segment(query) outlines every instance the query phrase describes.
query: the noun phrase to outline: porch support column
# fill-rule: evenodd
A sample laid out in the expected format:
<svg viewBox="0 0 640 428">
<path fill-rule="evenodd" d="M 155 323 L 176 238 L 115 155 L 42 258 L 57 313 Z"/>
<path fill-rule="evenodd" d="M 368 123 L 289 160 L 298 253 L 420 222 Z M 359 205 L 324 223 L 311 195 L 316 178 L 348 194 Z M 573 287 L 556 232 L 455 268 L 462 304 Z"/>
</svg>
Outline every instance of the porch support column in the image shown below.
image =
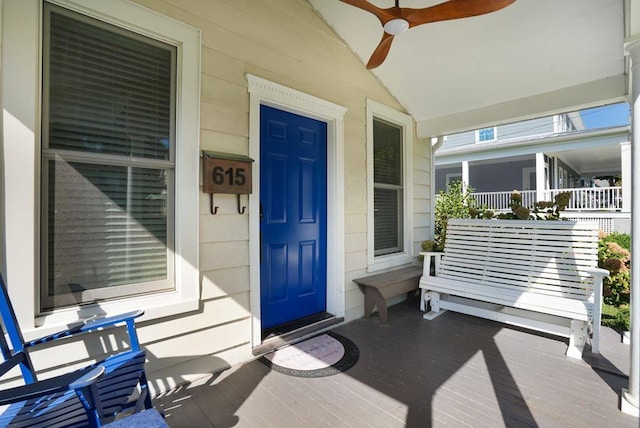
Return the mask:
<svg viewBox="0 0 640 428">
<path fill-rule="evenodd" d="M 623 412 L 639 416 L 639 384 L 640 356 L 640 256 L 640 207 L 640 186 L 631 186 L 631 254 L 637 255 L 631 259 L 630 309 L 631 314 L 630 341 L 630 356 L 629 389 L 622 391 L 621 408 Z M 631 176 L 632 182 L 640 179 L 640 38 L 636 37 L 625 46 L 626 54 L 630 56 L 631 64 L 631 97 L 630 101 L 631 109 L 632 136 L 631 153 Z"/>
<path fill-rule="evenodd" d="M 469 176 L 469 161 L 463 161 L 461 162 L 462 172 L 462 189 L 464 193 L 469 185 L 470 187 Z"/>
<path fill-rule="evenodd" d="M 544 153 L 536 153 L 536 201 L 543 201 L 546 199 L 545 195 L 547 187 L 545 169 L 545 164 Z"/>
<path fill-rule="evenodd" d="M 443 145 L 444 141 L 444 136 L 439 136 L 436 138 L 432 138 L 431 141 L 430 164 L 430 190 L 430 219 L 431 217 L 430 224 L 431 239 L 435 239 L 435 210 L 436 198 L 438 194 L 436 191 L 436 165 L 435 161 L 436 151 Z M 445 190 L 446 188 L 446 182 L 445 184 Z"/>
<path fill-rule="evenodd" d="M 630 212 L 631 208 L 632 177 L 631 172 L 631 146 L 630 142 L 620 143 L 621 161 L 621 169 L 622 191 L 622 212 Z"/>
</svg>

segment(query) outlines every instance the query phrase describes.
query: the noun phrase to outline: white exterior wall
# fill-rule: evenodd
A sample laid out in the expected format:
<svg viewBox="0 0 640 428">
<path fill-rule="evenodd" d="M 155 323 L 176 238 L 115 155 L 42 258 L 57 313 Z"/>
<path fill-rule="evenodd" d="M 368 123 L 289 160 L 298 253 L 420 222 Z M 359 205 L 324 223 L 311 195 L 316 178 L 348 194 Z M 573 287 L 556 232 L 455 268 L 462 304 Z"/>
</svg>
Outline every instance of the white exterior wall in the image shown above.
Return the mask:
<svg viewBox="0 0 640 428">
<path fill-rule="evenodd" d="M 136 0 L 141 5 L 200 30 L 201 34 L 200 138 L 199 149 L 249 155 L 250 110 L 247 77 L 248 73 L 345 107 L 343 168 L 344 216 L 343 221 L 344 237 L 344 314 L 347 321 L 363 316 L 363 292 L 351 280 L 367 273 L 367 207 L 368 203 L 366 159 L 366 100 L 371 99 L 400 111 L 404 110 L 320 18 L 305 0 L 276 0 L 267 2 L 250 0 Z M 250 259 L 251 247 L 259 245 L 249 238 L 249 216 L 237 214 L 235 195 L 215 195 L 219 213 L 213 217 L 209 212 L 209 195 L 202 193 L 200 185 L 198 222 L 199 230 L 199 251 L 200 297 L 197 310 L 148 320 L 139 324 L 140 339 L 148 354 L 148 372 L 152 388 L 158 392 L 216 370 L 251 359 L 252 333 Z M 413 127 L 413 248 L 416 255 L 421 241 L 430 238 L 430 156 L 428 140 L 417 140 Z M 5 253 L 5 233 L 0 248 L 2 271 L 13 268 L 18 253 L 27 252 L 30 260 L 37 260 L 33 242 L 37 242 L 38 177 L 34 175 L 28 183 L 18 183 L 12 172 L 0 164 L 0 173 L 5 168 L 0 195 L 19 184 L 35 211 L 19 215 L 27 220 L 23 232 L 29 241 L 23 248 L 13 248 Z M 120 337 L 110 337 L 105 340 L 76 341 L 69 344 L 64 351 L 44 351 L 36 353 L 36 366 L 55 369 L 69 361 L 68 355 L 83 357 L 96 350 L 110 348 L 119 342 Z M 34 292 L 14 303 L 21 317 L 31 324 L 37 286 L 35 273 L 19 286 Z M 20 159 L 31 168 L 38 163 L 37 148 L 31 147 Z M 1 199 L 0 224 L 16 215 Z M 29 333 L 35 337 L 39 329 L 55 327 L 47 324 Z M 3 39 L 5 46 L 23 41 Z M 37 93 L 37 79 L 34 75 L 32 92 Z M 0 141 L 0 157 L 4 156 L 4 141 Z M 6 3 L 26 0 L 2 0 Z"/>
</svg>

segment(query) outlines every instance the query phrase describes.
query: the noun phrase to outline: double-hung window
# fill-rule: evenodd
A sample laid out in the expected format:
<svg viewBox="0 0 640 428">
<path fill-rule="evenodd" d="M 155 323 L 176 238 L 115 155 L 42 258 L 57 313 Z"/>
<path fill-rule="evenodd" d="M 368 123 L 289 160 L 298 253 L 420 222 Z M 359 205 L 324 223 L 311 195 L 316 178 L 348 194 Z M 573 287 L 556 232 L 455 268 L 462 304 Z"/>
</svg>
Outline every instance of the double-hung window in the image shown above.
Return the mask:
<svg viewBox="0 0 640 428">
<path fill-rule="evenodd" d="M 397 253 L 403 250 L 404 228 L 403 220 L 404 214 L 403 152 L 402 127 L 377 118 L 373 118 L 374 196 L 374 252 L 375 256 Z"/>
<path fill-rule="evenodd" d="M 411 117 L 381 104 L 368 100 L 367 104 L 369 192 L 368 223 L 368 269 L 372 271 L 412 262 L 413 196 L 412 166 L 413 124 Z"/>
<path fill-rule="evenodd" d="M 176 93 L 176 47 L 51 4 L 44 3 L 41 181 L 41 275 L 40 308 L 44 312 L 66 306 L 171 290 L 174 286 L 174 236 Z"/>
<path fill-rule="evenodd" d="M 88 1 L 84 0 L 4 1 L 2 8 L 2 101 L 5 114 L 2 128 L 4 149 L 3 198 L 7 208 L 3 232 L 7 248 L 6 277 L 16 309 L 16 314 L 27 335 L 40 336 L 82 318 L 144 309 L 147 320 L 195 310 L 199 307 L 198 235 L 200 78 L 201 31 L 129 0 Z"/>
</svg>

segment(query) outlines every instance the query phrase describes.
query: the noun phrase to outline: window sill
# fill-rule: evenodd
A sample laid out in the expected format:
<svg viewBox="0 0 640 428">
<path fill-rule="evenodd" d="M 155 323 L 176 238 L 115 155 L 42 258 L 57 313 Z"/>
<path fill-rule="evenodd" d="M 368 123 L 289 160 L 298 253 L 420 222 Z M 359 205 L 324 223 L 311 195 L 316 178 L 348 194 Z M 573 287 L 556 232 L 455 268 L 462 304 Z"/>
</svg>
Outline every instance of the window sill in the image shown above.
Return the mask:
<svg viewBox="0 0 640 428">
<path fill-rule="evenodd" d="M 22 330 L 25 340 L 30 340 L 68 328 L 69 325 L 99 317 L 104 317 L 141 309 L 145 310 L 145 314 L 137 321 L 147 321 L 177 315 L 183 313 L 195 311 L 199 308 L 199 299 L 182 299 L 177 292 L 172 292 L 149 296 L 143 296 L 81 307 L 75 307 L 59 310 L 43 315 L 37 316 L 35 320 L 36 327 Z"/>
<path fill-rule="evenodd" d="M 367 268 L 367 272 L 374 272 L 395 267 L 412 263 L 414 258 L 410 256 L 405 253 L 396 254 L 376 257 L 372 265 L 371 263 Z"/>
</svg>

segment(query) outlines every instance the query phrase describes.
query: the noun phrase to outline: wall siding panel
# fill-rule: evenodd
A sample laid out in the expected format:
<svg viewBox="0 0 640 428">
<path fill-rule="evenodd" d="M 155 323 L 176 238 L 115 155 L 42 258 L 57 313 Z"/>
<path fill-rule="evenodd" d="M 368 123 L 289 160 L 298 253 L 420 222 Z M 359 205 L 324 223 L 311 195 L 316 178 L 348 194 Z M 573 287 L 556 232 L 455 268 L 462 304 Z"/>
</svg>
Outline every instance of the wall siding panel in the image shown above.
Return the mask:
<svg viewBox="0 0 640 428">
<path fill-rule="evenodd" d="M 344 120 L 344 181 L 340 184 L 344 189 L 345 201 L 344 233 L 345 249 L 345 317 L 347 321 L 363 316 L 364 295 L 352 279 L 367 274 L 367 201 L 366 136 L 366 112 L 367 98 L 401 111 L 405 110 L 331 30 L 305 0 L 132 0 L 137 4 L 201 30 L 200 149 L 245 155 L 249 153 L 249 98 L 246 74 L 249 73 L 347 108 Z M 140 340 L 148 353 L 148 374 L 153 391 L 159 393 L 184 382 L 207 376 L 211 372 L 253 359 L 251 348 L 250 246 L 258 243 L 249 241 L 249 216 L 237 214 L 235 195 L 214 194 L 214 204 L 220 208 L 216 216 L 210 214 L 210 195 L 200 192 L 199 201 L 199 260 L 201 300 L 198 309 L 192 312 L 146 321 L 139 325 Z M 414 130 L 414 158 L 412 163 L 414 181 L 414 248 L 428 236 L 430 216 L 430 145 L 428 141 L 416 139 Z M 119 333 L 110 337 L 97 337 L 89 341 L 70 341 L 68 347 L 76 356 L 89 355 L 90 351 L 110 350 L 123 342 Z M 53 371 L 60 369 L 66 358 L 64 354 L 56 353 L 54 359 L 46 349 L 36 355 L 36 360 Z M 247 205 L 247 197 L 242 195 L 242 204 Z M 254 174 L 254 189 L 258 182 Z"/>
</svg>

